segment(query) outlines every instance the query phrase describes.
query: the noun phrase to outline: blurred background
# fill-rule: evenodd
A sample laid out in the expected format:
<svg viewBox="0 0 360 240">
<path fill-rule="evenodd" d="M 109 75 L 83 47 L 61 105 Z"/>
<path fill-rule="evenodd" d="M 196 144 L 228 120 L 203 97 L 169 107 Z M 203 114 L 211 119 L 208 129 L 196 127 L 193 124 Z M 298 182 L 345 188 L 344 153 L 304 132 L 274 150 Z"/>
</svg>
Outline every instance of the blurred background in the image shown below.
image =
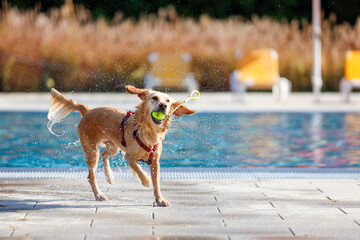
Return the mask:
<svg viewBox="0 0 360 240">
<path fill-rule="evenodd" d="M 192 58 L 191 69 L 201 91 L 229 91 L 229 75 L 237 68 L 237 55 L 261 48 L 273 48 L 279 53 L 279 75 L 291 80 L 292 91 L 311 91 L 312 62 L 312 0 L 247 0 L 239 1 L 231 0 L 215 1 L 211 0 L 185 1 L 164 0 L 160 1 L 138 0 L 127 1 L 113 0 L 96 1 L 86 0 L 18 0 L 8 1 L 3 0 L 1 4 L 0 25 L 0 92 L 34 92 L 45 91 L 54 86 L 60 91 L 109 92 L 124 91 L 124 85 L 131 84 L 139 87 L 143 87 L 145 74 L 149 69 L 149 55 L 154 52 L 161 53 L 188 52 Z M 321 0 L 321 26 L 323 91 L 339 91 L 339 80 L 344 76 L 344 62 L 346 50 L 360 50 L 360 20 L 359 16 L 360 0 Z"/>
</svg>

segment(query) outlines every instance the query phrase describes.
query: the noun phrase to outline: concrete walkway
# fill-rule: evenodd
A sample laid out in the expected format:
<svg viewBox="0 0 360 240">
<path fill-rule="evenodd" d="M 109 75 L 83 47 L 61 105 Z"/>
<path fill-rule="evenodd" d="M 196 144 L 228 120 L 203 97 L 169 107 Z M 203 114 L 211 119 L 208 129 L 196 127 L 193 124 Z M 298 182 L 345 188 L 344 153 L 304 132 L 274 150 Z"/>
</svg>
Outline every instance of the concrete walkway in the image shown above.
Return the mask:
<svg viewBox="0 0 360 240">
<path fill-rule="evenodd" d="M 34 179 L 32 180 L 0 180 L 0 239 L 76 239 L 80 240 L 101 239 L 243 239 L 360 239 L 360 181 L 351 179 L 333 180 L 309 179 L 196 179 L 162 179 L 162 188 L 164 197 L 171 202 L 171 207 L 166 208 L 154 207 L 151 189 L 144 188 L 134 179 L 116 179 L 115 185 L 108 185 L 104 179 L 99 179 L 100 186 L 111 200 L 106 202 L 95 202 L 86 179 Z"/>
</svg>

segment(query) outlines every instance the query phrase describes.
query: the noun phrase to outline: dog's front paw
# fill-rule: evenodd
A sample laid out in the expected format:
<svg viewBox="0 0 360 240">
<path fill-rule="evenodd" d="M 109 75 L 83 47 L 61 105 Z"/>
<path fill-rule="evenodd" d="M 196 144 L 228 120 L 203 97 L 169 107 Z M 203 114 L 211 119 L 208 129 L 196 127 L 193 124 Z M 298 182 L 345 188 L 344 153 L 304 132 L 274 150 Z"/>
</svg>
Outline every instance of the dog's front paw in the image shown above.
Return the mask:
<svg viewBox="0 0 360 240">
<path fill-rule="evenodd" d="M 170 206 L 170 203 L 166 200 L 162 198 L 158 198 L 160 199 L 156 199 L 156 201 L 157 205 L 162 207 L 166 207 Z"/>
<path fill-rule="evenodd" d="M 106 201 L 110 199 L 106 196 L 107 195 L 101 194 L 95 196 L 96 201 Z"/>
</svg>

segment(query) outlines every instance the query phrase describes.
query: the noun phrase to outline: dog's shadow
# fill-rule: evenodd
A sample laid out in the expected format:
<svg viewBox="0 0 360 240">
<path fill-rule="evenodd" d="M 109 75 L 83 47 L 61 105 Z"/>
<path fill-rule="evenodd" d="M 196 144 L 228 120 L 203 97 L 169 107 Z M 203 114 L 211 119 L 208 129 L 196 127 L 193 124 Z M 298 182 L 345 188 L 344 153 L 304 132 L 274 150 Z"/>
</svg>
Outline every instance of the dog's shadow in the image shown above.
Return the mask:
<svg viewBox="0 0 360 240">
<path fill-rule="evenodd" d="M 29 199 L 18 200 L 10 199 L 5 200 L 0 200 L 0 212 L 10 212 L 33 211 L 39 210 L 58 209 L 90 209 L 92 208 L 96 209 L 105 208 L 118 208 L 141 207 L 153 207 L 153 204 L 119 204 L 117 203 L 111 204 L 111 200 L 106 202 L 97 202 L 93 200 L 83 199 L 61 199 L 51 200 Z M 76 201 L 76 204 L 73 203 Z"/>
</svg>

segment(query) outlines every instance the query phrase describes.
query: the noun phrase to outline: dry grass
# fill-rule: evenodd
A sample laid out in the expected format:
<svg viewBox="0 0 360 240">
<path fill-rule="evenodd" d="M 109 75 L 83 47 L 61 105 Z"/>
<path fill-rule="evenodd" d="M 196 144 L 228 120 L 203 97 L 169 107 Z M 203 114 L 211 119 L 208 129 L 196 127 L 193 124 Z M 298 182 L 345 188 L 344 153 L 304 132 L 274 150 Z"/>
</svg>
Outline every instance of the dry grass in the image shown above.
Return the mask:
<svg viewBox="0 0 360 240">
<path fill-rule="evenodd" d="M 3 8 L 0 18 L 0 43 L 1 91 L 37 91 L 43 89 L 44 62 L 50 63 L 50 76 L 55 79 L 56 86 L 61 90 L 71 90 L 84 91 L 95 90 L 110 91 L 122 89 L 124 84 L 131 83 L 141 86 L 147 66 L 147 57 L 151 52 L 186 51 L 193 55 L 193 69 L 196 79 L 200 82 L 202 90 L 228 90 L 229 74 L 236 66 L 234 55 L 237 50 L 247 51 L 258 48 L 269 47 L 278 50 L 280 63 L 280 74 L 291 80 L 295 90 L 311 90 L 312 52 L 312 32 L 311 25 L 305 21 L 301 23 L 295 21 L 281 23 L 270 19 L 253 17 L 252 21 L 246 21 L 239 18 L 229 18 L 225 20 L 217 20 L 204 16 L 197 20 L 178 17 L 173 8 L 162 10 L 156 15 L 143 16 L 137 21 L 122 18 L 119 14 L 111 24 L 102 19 L 91 21 L 89 12 L 84 8 L 67 5 L 46 14 L 33 10 L 21 12 L 14 8 Z M 354 27 L 347 24 L 334 25 L 334 16 L 323 21 L 323 32 L 322 36 L 323 50 L 322 54 L 324 90 L 337 90 L 339 80 L 343 75 L 344 55 L 348 49 L 360 49 L 360 18 Z M 8 57 L 11 55 L 21 56 L 21 58 Z"/>
</svg>

